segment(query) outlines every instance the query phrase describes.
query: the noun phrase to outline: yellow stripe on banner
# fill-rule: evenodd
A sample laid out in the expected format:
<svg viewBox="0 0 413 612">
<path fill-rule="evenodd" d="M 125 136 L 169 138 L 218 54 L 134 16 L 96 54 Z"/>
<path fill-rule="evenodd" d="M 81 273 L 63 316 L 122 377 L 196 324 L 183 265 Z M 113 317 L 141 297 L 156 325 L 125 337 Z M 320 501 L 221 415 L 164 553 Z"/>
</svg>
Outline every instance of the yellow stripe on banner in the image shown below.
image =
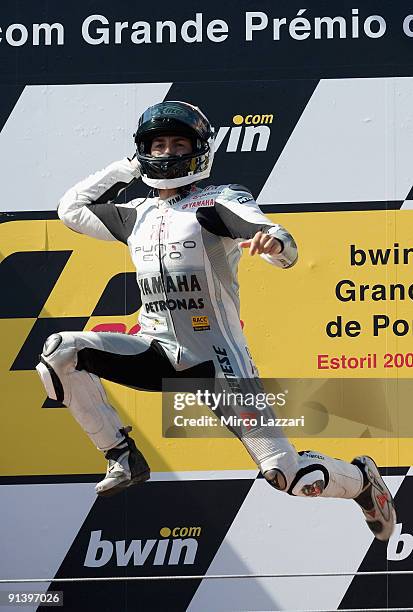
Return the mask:
<svg viewBox="0 0 413 612">
<path fill-rule="evenodd" d="M 90 315 L 93 311 L 107 284 L 112 277 L 119 273 L 135 271 L 126 246 L 118 242 L 96 240 L 75 233 L 67 228 L 59 221 L 54 221 L 49 233 L 51 236 L 49 249 L 54 250 L 59 248 L 71 249 L 73 252 L 57 283 L 44 306 L 40 316 L 72 316 L 77 317 Z M 75 288 L 69 297 L 67 290 L 68 286 Z"/>
<path fill-rule="evenodd" d="M 334 293 L 339 280 L 348 279 L 358 288 L 363 284 L 402 284 L 408 287 L 411 282 L 411 266 L 399 263 L 351 265 L 350 244 L 363 251 L 411 246 L 411 225 L 413 211 L 376 211 L 372 212 L 315 213 L 268 215 L 271 219 L 287 227 L 296 238 L 300 254 L 298 264 L 290 270 L 281 270 L 245 253 L 240 268 L 244 330 L 262 378 L 347 378 L 410 379 L 413 369 L 409 366 L 384 368 L 383 355 L 406 355 L 412 352 L 412 330 L 398 337 L 390 327 L 373 336 L 372 319 L 377 314 L 387 315 L 392 323 L 402 318 L 412 325 L 412 300 L 374 300 L 368 291 L 364 300 L 340 301 Z M 0 319 L 2 350 L 0 354 L 0 378 L 3 430 L 11 434 L 4 436 L 1 475 L 92 473 L 105 471 L 103 455 L 97 451 L 66 409 L 43 409 L 45 393 L 35 371 L 10 371 L 11 366 L 35 323 L 35 319 Z M 40 317 L 90 317 L 108 282 L 115 274 L 134 271 L 127 249 L 119 243 L 94 240 L 70 231 L 60 221 L 16 221 L 0 224 L 1 260 L 17 251 L 72 250 L 72 254 L 45 303 Z M 253 468 L 253 463 L 241 444 L 236 439 L 166 439 L 162 437 L 161 394 L 140 392 L 104 382 L 109 397 L 120 413 L 122 421 L 133 425 L 133 434 L 155 471 L 231 470 Z M 352 439 L 295 439 L 297 450 L 310 448 L 348 460 L 358 454 L 371 454 L 380 465 L 410 465 L 413 460 L 413 447 L 411 438 L 380 438 Z M 318 355 L 360 357 L 369 353 L 377 354 L 376 369 L 318 369 Z M 328 337 L 325 325 L 339 316 L 344 322 L 357 321 L 362 329 L 358 336 Z M 86 330 L 102 323 L 124 323 L 127 331 L 137 322 L 136 314 L 125 317 L 94 317 L 89 319 Z M 401 394 L 399 407 L 391 415 L 395 432 L 400 421 L 398 409 L 406 408 L 407 396 Z M 19 441 L 19 449 L 16 453 L 16 435 Z"/>
</svg>

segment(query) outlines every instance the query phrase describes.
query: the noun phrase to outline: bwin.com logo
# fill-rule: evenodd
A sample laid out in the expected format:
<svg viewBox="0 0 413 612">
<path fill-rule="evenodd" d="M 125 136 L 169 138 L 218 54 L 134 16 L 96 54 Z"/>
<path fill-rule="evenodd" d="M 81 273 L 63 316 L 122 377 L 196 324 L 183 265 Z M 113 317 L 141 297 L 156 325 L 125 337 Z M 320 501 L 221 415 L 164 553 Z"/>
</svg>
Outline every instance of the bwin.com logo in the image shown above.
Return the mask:
<svg viewBox="0 0 413 612">
<path fill-rule="evenodd" d="M 161 538 L 143 540 L 139 539 L 113 541 L 102 538 L 102 530 L 91 531 L 89 542 L 84 561 L 84 567 L 102 567 L 108 564 L 113 559 L 118 567 L 124 567 L 128 565 L 140 566 L 149 565 L 191 565 L 195 563 L 198 546 L 198 539 L 201 535 L 202 528 L 198 527 L 176 527 L 172 528 L 166 527 L 161 528 L 159 534 Z"/>
<path fill-rule="evenodd" d="M 233 116 L 232 120 L 233 126 L 224 126 L 219 128 L 215 140 L 215 150 L 217 151 L 226 141 L 226 152 L 235 152 L 239 151 L 243 152 L 260 151 L 266 151 L 271 134 L 271 130 L 270 126 L 273 122 L 274 114 L 252 114 L 242 115 L 238 114 Z"/>
</svg>

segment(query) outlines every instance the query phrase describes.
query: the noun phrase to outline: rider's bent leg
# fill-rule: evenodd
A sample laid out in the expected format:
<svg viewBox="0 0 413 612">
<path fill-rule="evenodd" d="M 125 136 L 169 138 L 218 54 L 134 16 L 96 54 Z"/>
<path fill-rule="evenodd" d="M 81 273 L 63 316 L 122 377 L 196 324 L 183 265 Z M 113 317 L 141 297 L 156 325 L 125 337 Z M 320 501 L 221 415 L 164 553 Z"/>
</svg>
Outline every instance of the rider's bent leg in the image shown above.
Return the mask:
<svg viewBox="0 0 413 612">
<path fill-rule="evenodd" d="M 41 357 L 40 363 L 36 367 L 49 397 L 59 401 L 66 405 L 76 420 L 97 448 L 102 451 L 106 451 L 118 445 L 123 440 L 122 425 L 117 413 L 109 403 L 106 394 L 99 377 L 85 370 L 76 369 L 78 358 L 78 351 L 85 347 L 81 337 L 87 335 L 67 332 L 63 332 L 51 336 L 46 340 Z M 99 345 L 98 334 L 91 333 L 91 337 L 97 349 Z"/>
<path fill-rule="evenodd" d="M 109 403 L 99 376 L 124 384 L 139 384 L 142 374 L 149 389 L 159 387 L 159 381 L 145 371 L 145 363 L 154 372 L 161 370 L 165 357 L 147 342 L 139 338 L 118 334 L 100 334 L 92 332 L 78 333 L 63 332 L 51 336 L 46 340 L 37 370 L 49 397 L 64 403 L 98 449 L 103 451 L 108 462 L 106 477 L 96 485 L 96 491 L 99 496 L 110 496 L 132 485 L 144 482 L 150 477 L 150 469 L 144 457 L 128 434 L 130 427 L 123 427 L 117 413 Z"/>
<path fill-rule="evenodd" d="M 162 377 L 170 377 L 174 371 L 165 353 L 156 341 L 119 333 L 73 332 L 62 332 L 51 336 L 46 340 L 37 370 L 50 398 L 60 401 L 67 406 L 75 418 L 99 450 L 106 451 L 118 445 L 125 436 L 119 430 L 122 425 L 116 412 L 109 403 L 100 378 L 124 385 L 149 391 L 162 390 Z"/>
<path fill-rule="evenodd" d="M 329 457 L 317 452 L 307 451 L 298 453 L 285 436 L 282 428 L 270 424 L 274 419 L 275 415 L 270 405 L 263 404 L 258 408 L 254 402 L 248 401 L 248 419 L 244 420 L 245 411 L 244 402 L 254 396 L 262 399 L 264 387 L 258 378 L 238 378 L 230 383 L 220 375 L 216 383 L 218 389 L 232 391 L 236 389 L 244 401 L 235 402 L 231 405 L 221 403 L 220 410 L 226 416 L 235 416 L 236 427 L 232 430 L 241 441 L 269 483 L 277 489 L 295 496 L 316 496 L 346 498 L 352 499 L 358 496 L 363 489 L 364 481 L 362 472 L 357 465 Z M 234 365 L 236 362 L 235 357 L 231 355 Z"/>
<path fill-rule="evenodd" d="M 373 460 L 367 456 L 358 456 L 350 463 L 324 455 L 314 451 L 305 451 L 298 453 L 283 435 L 267 439 L 257 437 L 258 432 L 250 436 L 242 436 L 242 441 L 260 468 L 267 482 L 278 490 L 286 492 L 294 496 L 317 497 L 315 496 L 352 499 L 360 506 L 368 526 L 378 540 L 387 542 L 393 533 L 397 520 L 393 498 Z"/>
<path fill-rule="evenodd" d="M 363 474 L 357 466 L 313 451 L 305 451 L 297 453 L 295 449 L 283 434 L 277 431 L 273 437 L 268 437 L 269 432 L 256 431 L 242 435 L 241 440 L 259 467 L 268 483 L 277 489 L 295 496 L 317 496 L 353 499 L 359 495 L 364 485 Z"/>
</svg>

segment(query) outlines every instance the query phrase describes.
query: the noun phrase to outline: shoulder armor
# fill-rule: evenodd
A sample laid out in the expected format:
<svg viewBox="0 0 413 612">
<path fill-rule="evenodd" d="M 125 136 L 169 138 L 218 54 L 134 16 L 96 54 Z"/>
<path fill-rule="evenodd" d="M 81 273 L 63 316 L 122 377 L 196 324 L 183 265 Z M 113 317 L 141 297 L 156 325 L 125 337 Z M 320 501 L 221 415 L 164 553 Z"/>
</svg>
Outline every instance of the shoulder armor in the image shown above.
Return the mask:
<svg viewBox="0 0 413 612">
<path fill-rule="evenodd" d="M 242 192 L 246 192 L 251 193 L 249 188 L 244 186 L 240 184 L 229 184 L 227 187 L 227 188 L 237 192 L 241 191 Z"/>
<path fill-rule="evenodd" d="M 221 194 L 220 194 L 223 199 L 229 201 L 236 201 L 240 204 L 245 204 L 249 202 L 254 200 L 254 198 L 250 191 L 247 187 L 237 184 L 230 184 L 223 187 Z"/>
</svg>

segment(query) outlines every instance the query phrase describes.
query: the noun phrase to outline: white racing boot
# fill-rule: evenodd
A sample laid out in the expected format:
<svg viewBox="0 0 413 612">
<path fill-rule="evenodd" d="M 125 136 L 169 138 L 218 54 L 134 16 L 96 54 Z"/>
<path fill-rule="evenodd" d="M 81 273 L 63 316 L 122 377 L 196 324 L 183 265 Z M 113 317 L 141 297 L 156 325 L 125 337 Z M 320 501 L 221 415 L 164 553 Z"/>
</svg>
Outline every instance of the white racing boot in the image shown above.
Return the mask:
<svg viewBox="0 0 413 612">
<path fill-rule="evenodd" d="M 96 485 L 95 490 L 98 496 L 103 497 L 109 497 L 133 485 L 145 482 L 150 478 L 150 468 L 141 452 L 137 448 L 133 439 L 128 436 L 128 432 L 132 429 L 130 426 L 120 429 L 125 438 L 119 445 L 105 452 L 105 456 L 108 461 L 108 465 L 106 475 L 104 479 Z"/>
<path fill-rule="evenodd" d="M 354 500 L 361 508 L 366 520 L 368 526 L 378 540 L 386 542 L 392 534 L 396 523 L 396 514 L 394 506 L 394 501 L 380 474 L 375 462 L 368 456 L 358 456 L 351 462 L 355 465 L 362 471 L 365 483 L 362 491 Z"/>
</svg>

